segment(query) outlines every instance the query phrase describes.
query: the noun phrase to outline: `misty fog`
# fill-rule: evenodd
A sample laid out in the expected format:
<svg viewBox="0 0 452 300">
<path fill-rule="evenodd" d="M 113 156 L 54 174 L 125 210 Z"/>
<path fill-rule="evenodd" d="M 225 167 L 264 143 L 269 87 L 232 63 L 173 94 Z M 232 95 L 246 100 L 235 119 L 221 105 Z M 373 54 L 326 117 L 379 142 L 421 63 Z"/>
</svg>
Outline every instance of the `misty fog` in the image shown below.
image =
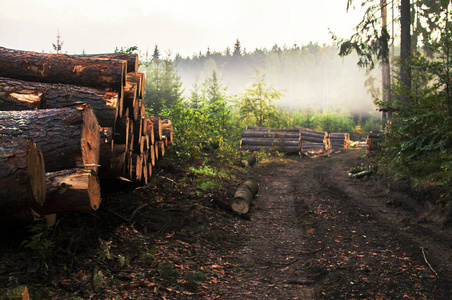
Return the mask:
<svg viewBox="0 0 452 300">
<path fill-rule="evenodd" d="M 364 69 L 357 67 L 358 58 L 355 54 L 341 59 L 338 55 L 338 50 L 332 46 L 320 46 L 312 43 L 306 46 L 294 46 L 289 49 L 285 47 L 281 48 L 276 45 L 270 50 L 258 49 L 250 53 L 230 54 L 229 49 L 222 53 L 200 53 L 190 58 L 176 57 L 177 71 L 181 78 L 184 94 L 188 98 L 195 82 L 200 86 L 215 69 L 225 86 L 227 95 L 240 95 L 252 82 L 257 70 L 261 74 L 265 74 L 267 84 L 272 85 L 283 93 L 283 97 L 274 104 L 290 111 L 310 109 L 336 111 L 346 110 L 352 113 L 366 114 L 376 114 L 376 108 L 365 84 L 369 76 Z M 376 84 L 379 85 L 379 70 L 374 70 L 371 74 L 378 79 Z"/>
</svg>

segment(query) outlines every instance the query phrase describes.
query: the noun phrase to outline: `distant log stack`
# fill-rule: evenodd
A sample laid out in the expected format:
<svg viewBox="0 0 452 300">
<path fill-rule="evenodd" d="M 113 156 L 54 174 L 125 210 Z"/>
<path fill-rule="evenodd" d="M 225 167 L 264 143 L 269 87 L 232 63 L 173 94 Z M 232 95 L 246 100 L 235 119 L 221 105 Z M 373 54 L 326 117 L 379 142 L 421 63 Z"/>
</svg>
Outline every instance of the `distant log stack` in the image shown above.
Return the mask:
<svg viewBox="0 0 452 300">
<path fill-rule="evenodd" d="M 350 146 L 351 140 L 350 142 L 350 137 L 349 133 L 330 133 L 329 137 L 331 145 L 331 147 L 335 150 L 342 150 L 346 149 Z"/>
<path fill-rule="evenodd" d="M 51 54 L 14 50 L 0 47 L 0 147 L 7 149 L 0 158 L 0 175 L 1 195 L 0 208 L 7 207 L 4 211 L 24 220 L 34 215 L 46 215 L 60 212 L 95 211 L 100 206 L 100 183 L 103 179 L 124 178 L 147 185 L 157 159 L 164 155 L 166 146 L 173 142 L 172 122 L 156 117 L 146 117 L 143 101 L 145 78 L 143 73 L 138 73 L 138 55 L 122 53 L 83 55 Z M 21 172 L 13 176 L 21 176 L 21 186 L 8 185 L 8 167 L 14 168 L 14 163 Z M 6 195 L 17 194 L 18 190 L 22 190 L 22 196 L 10 203 Z M 14 160 L 6 155 L 14 149 L 19 154 Z M 23 153 L 35 153 L 27 156 Z M 4 142 L 11 139 L 15 142 Z"/>
<path fill-rule="evenodd" d="M 323 131 L 319 131 L 311 129 L 300 127 L 296 127 L 300 131 L 301 143 L 301 152 L 305 153 L 314 151 L 315 152 L 323 152 L 331 148 L 330 142 L 328 137 L 328 133 Z"/>
<path fill-rule="evenodd" d="M 256 151 L 265 150 L 276 150 L 279 152 L 287 154 L 300 154 L 300 132 L 296 129 L 275 129 L 269 128 L 248 126 L 242 133 L 241 146 L 242 150 Z"/>
<path fill-rule="evenodd" d="M 384 136 L 384 132 L 382 131 L 370 131 L 370 132 L 366 140 L 367 145 L 367 149 L 366 153 L 369 155 L 374 155 L 381 151 L 381 143 L 383 140 Z"/>
</svg>

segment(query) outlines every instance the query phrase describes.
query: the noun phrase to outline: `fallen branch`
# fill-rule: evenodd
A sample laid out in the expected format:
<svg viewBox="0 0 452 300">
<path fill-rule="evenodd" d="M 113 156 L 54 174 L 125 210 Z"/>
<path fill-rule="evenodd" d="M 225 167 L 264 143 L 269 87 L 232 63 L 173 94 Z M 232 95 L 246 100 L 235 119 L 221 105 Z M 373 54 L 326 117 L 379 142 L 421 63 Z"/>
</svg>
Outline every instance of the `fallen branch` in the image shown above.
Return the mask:
<svg viewBox="0 0 452 300">
<path fill-rule="evenodd" d="M 439 277 L 438 273 L 433 269 L 431 265 L 428 261 L 426 257 L 425 250 L 422 246 L 421 248 L 423 255 L 425 261 L 436 276 Z"/>
</svg>

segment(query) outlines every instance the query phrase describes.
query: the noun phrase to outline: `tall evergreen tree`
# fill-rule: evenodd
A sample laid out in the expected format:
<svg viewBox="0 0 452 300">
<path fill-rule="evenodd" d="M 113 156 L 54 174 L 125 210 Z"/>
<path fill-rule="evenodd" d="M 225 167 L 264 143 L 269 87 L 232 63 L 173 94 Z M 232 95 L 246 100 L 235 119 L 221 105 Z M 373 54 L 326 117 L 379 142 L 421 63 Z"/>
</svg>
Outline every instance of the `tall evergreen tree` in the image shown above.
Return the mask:
<svg viewBox="0 0 452 300">
<path fill-rule="evenodd" d="M 241 44 L 240 43 L 239 39 L 237 37 L 236 42 L 234 45 L 234 49 L 233 54 L 234 57 L 238 57 L 242 56 Z"/>
</svg>

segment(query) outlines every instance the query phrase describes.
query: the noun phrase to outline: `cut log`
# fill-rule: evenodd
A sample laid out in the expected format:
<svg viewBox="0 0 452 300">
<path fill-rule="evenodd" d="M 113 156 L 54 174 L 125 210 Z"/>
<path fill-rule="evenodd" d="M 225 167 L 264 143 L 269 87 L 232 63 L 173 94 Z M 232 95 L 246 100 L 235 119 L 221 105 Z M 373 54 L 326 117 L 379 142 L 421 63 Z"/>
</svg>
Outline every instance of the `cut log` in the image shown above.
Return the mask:
<svg viewBox="0 0 452 300">
<path fill-rule="evenodd" d="M 268 132 L 264 131 L 248 130 L 243 130 L 242 135 L 243 139 L 245 137 L 267 138 L 300 138 L 300 133 L 298 132 Z"/>
<path fill-rule="evenodd" d="M 243 184 L 239 187 L 235 193 L 231 203 L 231 207 L 236 213 L 244 214 L 248 213 L 253 199 L 258 192 L 258 186 L 256 182 L 249 180 Z"/>
<path fill-rule="evenodd" d="M 139 62 L 138 54 L 126 53 L 121 53 L 116 53 L 94 54 L 73 55 L 75 56 L 87 58 L 102 58 L 113 59 L 122 60 L 126 61 L 127 69 L 127 73 L 134 73 L 138 72 Z"/>
<path fill-rule="evenodd" d="M 66 169 L 89 166 L 96 170 L 99 160 L 99 147 L 100 135 L 98 121 L 92 109 L 85 104 L 59 109 L 47 109 L 32 111 L 22 111 L 0 112 L 0 135 L 7 135 L 15 138 L 22 137 L 31 138 L 41 147 L 44 159 L 46 172 L 51 172 Z"/>
<path fill-rule="evenodd" d="M 173 128 L 172 124 L 170 120 L 162 120 L 162 135 L 166 136 L 168 145 L 171 145 L 173 141 Z"/>
<path fill-rule="evenodd" d="M 113 129 L 110 127 L 100 127 L 100 144 L 99 163 L 100 167 L 99 168 L 99 174 L 108 174 L 111 169 L 113 150 L 114 145 L 113 138 Z"/>
<path fill-rule="evenodd" d="M 100 126 L 107 127 L 113 127 L 116 119 L 118 107 L 121 100 L 118 92 L 111 92 L 85 87 L 76 86 L 64 84 L 51 84 L 47 83 L 31 82 L 0 77 L 0 111 L 31 110 L 49 108 L 59 108 L 71 106 L 77 103 L 87 103 L 93 108 L 98 119 Z"/>
<path fill-rule="evenodd" d="M 126 149 L 127 145 L 114 145 L 112 154 L 111 165 L 109 172 L 107 173 L 108 175 L 103 174 L 103 176 L 114 178 L 121 177 L 125 175 L 126 169 L 126 155 L 127 151 Z"/>
<path fill-rule="evenodd" d="M 149 138 L 150 144 L 154 144 L 155 140 L 153 125 L 153 123 L 150 117 L 145 117 L 143 120 L 144 124 L 143 125 L 143 135 L 147 135 Z"/>
<path fill-rule="evenodd" d="M 7 210 L 13 214 L 18 210 L 20 211 L 26 209 L 32 204 L 42 205 L 45 201 L 46 193 L 44 162 L 41 150 L 31 139 L 21 138 L 17 138 L 6 136 L 0 136 L 0 210 Z"/>
<path fill-rule="evenodd" d="M 47 190 L 47 195 L 46 200 L 43 206 L 33 208 L 40 216 L 63 212 L 91 212 L 96 210 L 100 207 L 101 199 L 100 186 L 98 178 L 95 172 L 90 170 L 70 169 L 46 174 Z"/>
<path fill-rule="evenodd" d="M 161 141 L 157 141 L 158 149 L 158 155 L 159 157 L 163 157 L 165 154 L 165 144 L 164 140 L 159 140 Z"/>
<path fill-rule="evenodd" d="M 5 77 L 30 81 L 53 83 L 63 83 L 105 89 L 119 92 L 125 83 L 127 66 L 126 61 L 114 59 L 102 58 L 94 58 L 82 57 L 74 55 L 58 54 L 52 54 L 24 51 L 9 49 L 0 47 L 0 76 Z"/>
<path fill-rule="evenodd" d="M 156 159 L 155 154 L 155 148 L 154 144 L 150 144 L 148 155 L 148 160 L 152 166 L 155 166 Z"/>
<path fill-rule="evenodd" d="M 152 122 L 153 123 L 154 137 L 157 140 L 161 140 L 162 138 L 162 121 L 160 117 L 150 117 L 150 119 Z"/>
<path fill-rule="evenodd" d="M 127 117 L 134 119 L 135 121 L 138 117 L 138 104 L 137 91 L 137 87 L 135 83 L 134 82 L 126 81 L 126 86 L 125 84 L 124 89 L 123 110 L 128 109 L 129 111 L 129 116 Z"/>
<path fill-rule="evenodd" d="M 240 149 L 243 150 L 255 151 L 259 151 L 263 150 L 268 151 L 276 150 L 279 152 L 287 154 L 299 154 L 300 152 L 300 147 L 298 146 L 289 146 L 279 147 L 281 148 L 274 146 L 256 146 L 242 145 Z"/>
<path fill-rule="evenodd" d="M 275 146 L 282 147 L 289 146 L 299 147 L 300 145 L 300 140 L 296 139 L 292 139 L 286 138 L 288 139 L 270 138 L 250 138 L 246 137 L 248 138 L 242 138 L 241 143 L 241 145 L 246 146 L 246 145 L 255 146 Z"/>
</svg>

